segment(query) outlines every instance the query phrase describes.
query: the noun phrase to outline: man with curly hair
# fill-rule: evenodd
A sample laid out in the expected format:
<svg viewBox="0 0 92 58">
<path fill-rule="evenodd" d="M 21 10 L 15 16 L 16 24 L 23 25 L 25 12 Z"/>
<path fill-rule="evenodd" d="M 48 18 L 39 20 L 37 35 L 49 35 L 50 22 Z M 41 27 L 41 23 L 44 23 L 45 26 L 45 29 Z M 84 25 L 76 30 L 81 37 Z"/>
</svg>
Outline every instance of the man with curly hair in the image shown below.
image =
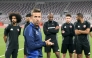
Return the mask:
<svg viewBox="0 0 92 58">
<path fill-rule="evenodd" d="M 6 43 L 6 47 L 5 58 L 10 58 L 12 54 L 12 58 L 17 58 L 18 49 L 19 47 L 18 38 L 21 32 L 21 27 L 17 24 L 20 23 L 22 18 L 21 19 L 21 15 L 17 13 L 11 13 L 9 16 L 9 18 L 11 22 L 11 24 L 10 24 L 5 28 L 4 33 L 4 42 Z"/>
</svg>

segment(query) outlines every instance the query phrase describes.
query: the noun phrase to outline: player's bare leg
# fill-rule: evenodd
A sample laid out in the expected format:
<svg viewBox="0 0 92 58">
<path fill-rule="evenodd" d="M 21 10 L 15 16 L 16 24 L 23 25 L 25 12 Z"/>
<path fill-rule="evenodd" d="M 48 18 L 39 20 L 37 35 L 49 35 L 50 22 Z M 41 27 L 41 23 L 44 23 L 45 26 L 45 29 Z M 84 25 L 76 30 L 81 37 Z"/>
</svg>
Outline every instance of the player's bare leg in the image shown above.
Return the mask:
<svg viewBox="0 0 92 58">
<path fill-rule="evenodd" d="M 60 58 L 60 52 L 55 52 L 57 58 Z"/>
<path fill-rule="evenodd" d="M 67 53 L 63 53 L 61 58 L 65 58 L 66 54 Z"/>
<path fill-rule="evenodd" d="M 74 58 L 77 58 L 77 55 L 74 51 Z"/>
<path fill-rule="evenodd" d="M 72 55 L 74 53 L 69 53 L 70 58 L 73 58 Z"/>
<path fill-rule="evenodd" d="M 47 52 L 47 58 L 50 58 L 51 53 L 49 52 Z"/>
<path fill-rule="evenodd" d="M 25 54 L 24 57 L 25 58 L 27 58 Z"/>
<path fill-rule="evenodd" d="M 86 55 L 86 58 L 90 58 L 90 55 Z"/>
<path fill-rule="evenodd" d="M 74 58 L 77 58 L 77 54 L 75 49 L 73 52 L 74 52 Z"/>
<path fill-rule="evenodd" d="M 82 58 L 82 54 L 77 54 L 77 58 Z"/>
</svg>

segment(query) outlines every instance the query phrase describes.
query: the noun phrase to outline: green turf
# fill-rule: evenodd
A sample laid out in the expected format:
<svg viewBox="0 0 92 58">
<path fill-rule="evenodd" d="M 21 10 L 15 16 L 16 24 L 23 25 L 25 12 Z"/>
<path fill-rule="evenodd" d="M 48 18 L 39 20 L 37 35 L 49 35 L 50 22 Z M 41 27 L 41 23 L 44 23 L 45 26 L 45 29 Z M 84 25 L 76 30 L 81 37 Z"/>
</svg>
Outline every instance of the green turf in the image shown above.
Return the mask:
<svg viewBox="0 0 92 58">
<path fill-rule="evenodd" d="M 4 32 L 3 28 L 0 28 L 0 40 L 1 38 L 0 43 L 0 56 L 3 55 L 4 55 L 5 51 L 5 48 L 6 46 L 3 39 L 3 30 Z M 19 38 L 19 47 L 20 49 L 23 48 L 24 44 L 24 39 L 21 31 L 21 34 Z M 62 38 L 60 33 L 62 32 L 60 31 L 59 30 L 58 37 L 58 43 L 61 51 L 61 48 Z M 24 50 L 20 50 L 18 53 L 18 58 L 24 58 L 23 51 Z M 51 58 L 56 58 L 55 54 L 52 52 L 51 53 Z M 90 38 L 90 41 L 91 51 L 92 53 L 92 38 Z M 43 49 L 43 58 L 46 58 L 46 53 L 44 53 L 44 47 Z M 44 35 L 42 31 L 42 36 L 44 42 Z M 67 52 L 66 58 L 69 58 L 69 56 Z M 0 58 L 6 58 L 4 57 L 0 57 Z M 90 57 L 92 58 L 92 54 Z M 85 58 L 84 55 L 83 57 Z M 22 31 L 23 31 L 23 30 L 22 29 Z M 61 53 L 60 54 L 61 56 Z"/>
</svg>

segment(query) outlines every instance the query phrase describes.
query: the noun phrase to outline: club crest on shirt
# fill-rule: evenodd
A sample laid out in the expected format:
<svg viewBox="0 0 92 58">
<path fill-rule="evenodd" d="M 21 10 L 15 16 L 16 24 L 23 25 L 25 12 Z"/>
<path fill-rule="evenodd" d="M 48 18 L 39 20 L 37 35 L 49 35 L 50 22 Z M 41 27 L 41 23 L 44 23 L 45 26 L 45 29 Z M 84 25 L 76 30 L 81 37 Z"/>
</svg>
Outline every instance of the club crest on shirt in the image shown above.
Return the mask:
<svg viewBox="0 0 92 58">
<path fill-rule="evenodd" d="M 66 26 L 63 27 L 66 28 Z"/>
<path fill-rule="evenodd" d="M 16 30 L 19 31 L 19 29 Z"/>
<path fill-rule="evenodd" d="M 13 28 L 12 28 L 9 30 L 13 31 Z"/>
<path fill-rule="evenodd" d="M 80 26 L 77 27 L 80 28 Z"/>
<path fill-rule="evenodd" d="M 86 28 L 86 25 L 83 25 L 84 28 Z"/>
<path fill-rule="evenodd" d="M 71 28 L 72 28 L 71 24 L 70 27 Z"/>
</svg>

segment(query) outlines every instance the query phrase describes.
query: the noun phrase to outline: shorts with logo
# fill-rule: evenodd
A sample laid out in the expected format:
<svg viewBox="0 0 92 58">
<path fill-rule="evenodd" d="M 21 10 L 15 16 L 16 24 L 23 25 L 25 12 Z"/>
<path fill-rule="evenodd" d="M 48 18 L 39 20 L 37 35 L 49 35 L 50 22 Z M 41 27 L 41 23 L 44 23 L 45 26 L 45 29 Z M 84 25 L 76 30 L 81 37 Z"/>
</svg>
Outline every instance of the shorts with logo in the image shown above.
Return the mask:
<svg viewBox="0 0 92 58">
<path fill-rule="evenodd" d="M 77 40 L 75 39 L 74 38 L 73 49 L 76 50 L 76 46 Z"/>
<path fill-rule="evenodd" d="M 85 55 L 90 55 L 90 47 L 89 43 L 77 43 L 76 46 L 76 53 L 78 54 L 82 54 L 82 50 L 84 50 Z"/>
</svg>

